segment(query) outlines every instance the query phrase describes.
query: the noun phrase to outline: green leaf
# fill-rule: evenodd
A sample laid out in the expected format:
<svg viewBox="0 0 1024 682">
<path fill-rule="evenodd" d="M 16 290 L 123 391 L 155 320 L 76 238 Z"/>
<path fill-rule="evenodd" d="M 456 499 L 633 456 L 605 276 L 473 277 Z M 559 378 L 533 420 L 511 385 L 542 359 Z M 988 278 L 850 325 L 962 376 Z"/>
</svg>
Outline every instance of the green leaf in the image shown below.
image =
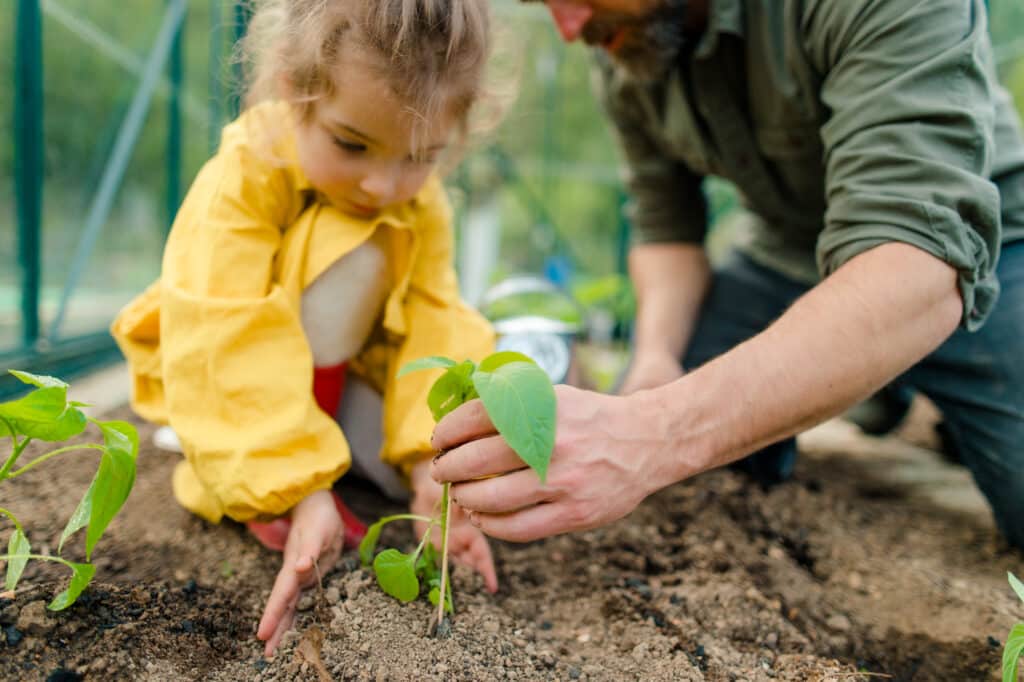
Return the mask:
<svg viewBox="0 0 1024 682">
<path fill-rule="evenodd" d="M 88 585 L 94 576 L 96 568 L 93 564 L 72 563 L 71 566 L 73 573 L 71 581 L 67 589 L 56 596 L 48 606 L 49 610 L 59 611 L 71 606 L 77 599 L 82 592 Z"/>
<path fill-rule="evenodd" d="M 12 369 L 7 371 L 24 383 L 42 388 L 68 388 L 68 384 L 57 378 L 49 376 L 32 374 L 30 373 Z"/>
<path fill-rule="evenodd" d="M 1013 574 L 1008 572 L 1008 578 L 1010 585 L 1022 602 L 1024 602 L 1024 584 Z"/>
<path fill-rule="evenodd" d="M 379 585 L 388 594 L 405 603 L 411 602 L 418 597 L 420 588 L 415 569 L 415 558 L 393 549 L 388 549 L 378 554 L 374 561 L 373 565 Z"/>
<path fill-rule="evenodd" d="M 518 456 L 537 473 L 544 482 L 554 446 L 556 417 L 556 400 L 553 387 L 549 378 L 543 370 L 534 364 L 523 362 L 512 362 L 502 365 L 492 372 L 477 371 L 473 375 L 472 380 L 495 427 Z"/>
<path fill-rule="evenodd" d="M 1004 649 L 1002 661 L 1002 678 L 1003 682 L 1017 682 L 1018 676 L 1019 659 L 1024 651 L 1024 623 L 1017 623 L 1011 630 L 1008 636 L 1006 644 Z"/>
<path fill-rule="evenodd" d="M 63 546 L 66 540 L 79 530 L 88 525 L 92 510 L 92 500 L 95 484 L 95 478 L 93 482 L 86 491 L 68 522 L 60 537 L 58 548 L 58 555 L 62 552 Z"/>
<path fill-rule="evenodd" d="M 372 562 L 374 553 L 381 533 L 386 521 L 381 520 L 369 526 L 363 539 L 360 543 L 358 550 L 362 567 L 368 567 Z"/>
<path fill-rule="evenodd" d="M 118 421 L 95 422 L 100 428 L 104 437 L 104 449 L 99 467 L 90 488 L 92 492 L 91 506 L 86 541 L 86 559 L 91 561 L 91 553 L 111 521 L 126 501 L 133 486 L 136 473 L 136 461 L 139 443 L 137 432 L 130 423 Z"/>
<path fill-rule="evenodd" d="M 467 401 L 470 392 L 473 388 L 471 377 L 476 367 L 473 362 L 468 360 L 451 367 L 440 377 L 435 381 L 428 394 L 427 402 L 435 421 L 439 422 L 443 417 Z"/>
<path fill-rule="evenodd" d="M 504 365 L 513 362 L 523 362 L 536 364 L 534 360 L 522 353 L 514 351 L 502 351 L 490 355 L 481 362 L 479 366 L 479 371 L 492 372 Z"/>
<path fill-rule="evenodd" d="M 8 546 L 8 555 L 12 557 L 8 559 L 5 586 L 7 591 L 14 591 L 17 585 L 28 561 L 28 556 L 15 556 L 18 555 L 27 555 L 31 553 L 30 543 L 22 530 L 16 528 L 10 538 Z"/>
<path fill-rule="evenodd" d="M 18 433 L 34 439 L 53 442 L 65 440 L 82 432 L 86 426 L 86 417 L 81 411 L 66 402 L 66 385 L 39 388 L 17 400 L 0 403 L 0 415 L 9 422 Z M 0 436 L 11 435 L 5 423 L 0 420 Z"/>
<path fill-rule="evenodd" d="M 400 378 L 410 373 L 422 370 L 440 368 L 445 369 L 455 366 L 456 362 L 450 358 L 439 356 L 428 356 L 408 363 L 399 370 L 397 377 Z"/>
</svg>

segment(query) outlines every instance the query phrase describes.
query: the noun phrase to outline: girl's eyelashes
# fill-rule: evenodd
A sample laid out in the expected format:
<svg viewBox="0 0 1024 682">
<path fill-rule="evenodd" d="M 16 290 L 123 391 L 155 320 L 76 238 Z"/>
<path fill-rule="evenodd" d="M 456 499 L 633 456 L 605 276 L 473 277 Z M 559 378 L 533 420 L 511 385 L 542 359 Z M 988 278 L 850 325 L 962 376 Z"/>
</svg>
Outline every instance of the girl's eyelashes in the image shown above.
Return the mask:
<svg viewBox="0 0 1024 682">
<path fill-rule="evenodd" d="M 361 143 L 353 142 L 341 138 L 335 137 L 333 139 L 335 145 L 344 151 L 355 154 L 361 153 L 366 151 L 366 145 Z"/>
</svg>

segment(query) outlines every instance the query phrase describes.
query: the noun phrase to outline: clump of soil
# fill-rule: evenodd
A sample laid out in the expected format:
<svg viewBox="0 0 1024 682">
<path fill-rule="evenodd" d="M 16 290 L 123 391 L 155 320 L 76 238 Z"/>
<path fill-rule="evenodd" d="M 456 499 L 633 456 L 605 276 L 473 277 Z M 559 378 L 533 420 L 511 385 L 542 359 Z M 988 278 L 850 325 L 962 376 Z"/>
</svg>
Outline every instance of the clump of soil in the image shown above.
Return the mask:
<svg viewBox="0 0 1024 682">
<path fill-rule="evenodd" d="M 988 521 L 931 507 L 865 475 L 839 453 L 802 458 L 793 481 L 766 491 L 730 471 L 713 472 L 655 495 L 625 520 L 603 529 L 526 545 L 494 544 L 502 588 L 497 595 L 487 595 L 478 576 L 459 568 L 454 573 L 457 616 L 447 639 L 426 636 L 432 609 L 425 602 L 403 605 L 382 594 L 350 552 L 324 579 L 324 590 L 303 597 L 297 627 L 272 661 L 263 661 L 254 629 L 280 560 L 263 549 L 236 524 L 208 525 L 180 509 L 170 496 L 170 472 L 178 457 L 147 446 L 152 429 L 139 423 L 143 444 L 136 490 L 96 550 L 97 580 L 74 607 L 55 615 L 43 609 L 66 579 L 62 567 L 31 563 L 17 595 L 0 600 L 0 679 L 287 680 L 838 680 L 865 679 L 857 671 L 888 675 L 895 680 L 991 680 L 999 669 L 1002 640 L 1020 610 L 1004 581 L 1007 568 L 1021 574 L 1021 555 L 1000 545 Z M 94 462 L 84 455 L 65 459 L 59 476 L 43 467 L 5 486 L 3 505 L 21 516 L 35 548 L 52 551 L 67 518 L 93 474 Z M 368 520 L 390 509 L 360 487 L 348 489 L 349 501 Z M 386 530 L 384 543 L 405 548 L 414 542 L 408 529 Z"/>
</svg>

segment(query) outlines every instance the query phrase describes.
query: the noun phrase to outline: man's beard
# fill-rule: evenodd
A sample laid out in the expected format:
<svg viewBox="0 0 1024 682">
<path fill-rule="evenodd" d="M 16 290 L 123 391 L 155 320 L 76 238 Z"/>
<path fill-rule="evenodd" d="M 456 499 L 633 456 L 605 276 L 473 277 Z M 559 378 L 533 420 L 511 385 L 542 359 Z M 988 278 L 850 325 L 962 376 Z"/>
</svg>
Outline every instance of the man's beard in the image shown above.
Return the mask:
<svg viewBox="0 0 1024 682">
<path fill-rule="evenodd" d="M 583 28 L 582 37 L 587 44 L 596 47 L 606 47 L 620 29 L 626 29 L 622 44 L 613 50 L 609 50 L 609 57 L 639 81 L 648 82 L 661 80 L 669 69 L 673 67 L 688 41 L 685 25 L 687 0 L 666 0 L 662 5 L 643 18 L 609 14 L 592 18 Z"/>
</svg>

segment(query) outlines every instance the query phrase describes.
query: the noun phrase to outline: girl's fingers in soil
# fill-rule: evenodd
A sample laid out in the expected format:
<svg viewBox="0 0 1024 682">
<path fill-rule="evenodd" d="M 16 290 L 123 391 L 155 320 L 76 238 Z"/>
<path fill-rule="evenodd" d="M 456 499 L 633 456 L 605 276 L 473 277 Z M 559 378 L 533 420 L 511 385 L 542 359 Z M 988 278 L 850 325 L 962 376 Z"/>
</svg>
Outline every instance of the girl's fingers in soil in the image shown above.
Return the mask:
<svg viewBox="0 0 1024 682">
<path fill-rule="evenodd" d="M 464 518 L 463 524 L 451 530 L 450 547 L 455 561 L 470 568 L 478 573 L 484 578 L 486 587 L 489 592 L 494 593 L 498 590 L 497 576 L 492 553 L 486 538 L 478 529 L 468 525 L 468 520 Z"/>
<path fill-rule="evenodd" d="M 295 618 L 295 608 L 293 604 L 291 609 L 284 619 L 279 623 L 271 638 L 267 642 L 265 649 L 265 657 L 273 656 L 280 642 L 285 634 L 292 628 Z"/>
<path fill-rule="evenodd" d="M 449 451 L 442 457 L 432 463 L 431 476 L 438 482 L 451 481 L 470 481 L 475 479 L 507 473 L 525 468 L 525 464 L 507 444 L 501 436 L 494 435 L 469 442 Z"/>
<path fill-rule="evenodd" d="M 460 406 L 444 417 L 436 426 L 431 441 L 432 447 L 437 451 L 443 452 L 474 439 L 495 434 L 496 430 L 485 410 L 482 401 L 477 399 L 468 402 Z"/>
<path fill-rule="evenodd" d="M 452 485 L 451 494 L 455 502 L 466 510 L 491 514 L 508 513 L 560 497 L 558 489 L 540 483 L 536 474 L 531 469 L 522 469 L 505 475 Z"/>
<path fill-rule="evenodd" d="M 512 542 L 528 542 L 564 532 L 578 529 L 567 526 L 561 517 L 565 514 L 564 504 L 552 504 L 541 504 L 508 514 L 496 514 L 474 513 L 470 516 L 473 524 L 488 536 Z"/>
<path fill-rule="evenodd" d="M 294 611 L 301 590 L 296 572 L 286 563 L 279 572 L 277 576 L 257 631 L 257 638 L 263 640 L 269 640 L 277 630 L 280 623 L 284 620 L 290 611 Z"/>
<path fill-rule="evenodd" d="M 477 532 L 475 537 L 464 554 L 466 562 L 484 578 L 487 591 L 493 594 L 498 591 L 498 582 L 496 570 L 491 550 L 485 537 Z"/>
</svg>

